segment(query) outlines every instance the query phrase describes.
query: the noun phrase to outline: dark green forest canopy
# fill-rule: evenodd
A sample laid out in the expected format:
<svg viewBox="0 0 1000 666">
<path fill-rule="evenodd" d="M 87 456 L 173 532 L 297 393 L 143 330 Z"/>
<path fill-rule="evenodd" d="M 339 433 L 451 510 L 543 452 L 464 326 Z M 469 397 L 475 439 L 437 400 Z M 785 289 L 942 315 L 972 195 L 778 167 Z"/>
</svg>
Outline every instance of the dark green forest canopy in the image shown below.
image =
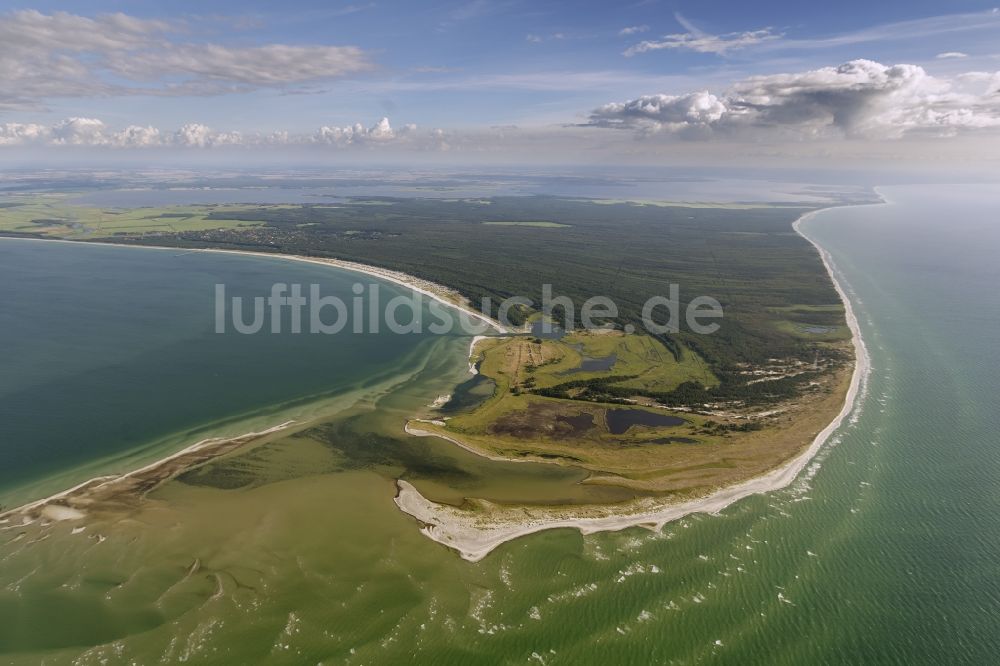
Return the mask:
<svg viewBox="0 0 1000 666">
<path fill-rule="evenodd" d="M 787 357 L 810 358 L 816 342 L 796 332 L 796 322 L 842 327 L 844 314 L 838 308 L 794 309 L 789 306 L 835 306 L 840 301 L 814 247 L 792 229 L 792 222 L 808 209 L 784 206 L 746 208 L 652 205 L 534 196 L 466 200 L 371 198 L 282 207 L 248 205 L 243 211 L 219 213 L 219 217 L 265 223 L 258 227 L 120 237 L 119 241 L 199 247 L 234 248 L 347 259 L 398 270 L 457 289 L 478 306 L 485 296 L 495 303 L 514 295 L 541 301 L 543 283 L 552 284 L 553 294 L 569 296 L 579 306 L 595 295 L 609 296 L 619 307 L 618 325 L 640 322 L 643 303 L 653 295 L 668 296 L 670 283 L 679 285 L 682 305 L 701 294 L 716 298 L 726 312 L 719 332 L 706 336 L 684 330 L 665 343 L 677 350 L 676 341 L 699 352 L 717 369 Z M 495 224 L 498 220 L 532 224 Z"/>
</svg>

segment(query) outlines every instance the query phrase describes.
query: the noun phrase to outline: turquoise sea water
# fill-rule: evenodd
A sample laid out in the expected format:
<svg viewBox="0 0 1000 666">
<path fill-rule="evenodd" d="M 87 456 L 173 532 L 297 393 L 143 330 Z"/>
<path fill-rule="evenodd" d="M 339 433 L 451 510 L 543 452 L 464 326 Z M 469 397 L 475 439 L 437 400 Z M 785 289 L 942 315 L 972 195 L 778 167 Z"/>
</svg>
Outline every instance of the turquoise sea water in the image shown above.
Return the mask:
<svg viewBox="0 0 1000 666">
<path fill-rule="evenodd" d="M 439 389 L 458 347 L 430 353 L 433 363 L 396 390 L 382 393 L 360 417 L 231 461 L 239 469 L 307 459 L 313 472 L 234 489 L 173 482 L 151 495 L 148 507 L 126 522 L 73 536 L 63 525 L 19 539 L 15 529 L 0 530 L 0 654 L 15 663 L 189 663 L 678 664 L 988 664 L 1000 653 L 1000 351 L 1000 200 L 994 187 L 885 188 L 890 205 L 827 210 L 808 221 L 802 230 L 831 252 L 853 299 L 873 365 L 860 408 L 789 489 L 743 500 L 716 516 L 694 515 L 654 533 L 639 529 L 587 536 L 561 529 L 513 541 L 475 565 L 421 536 L 412 520 L 397 511 L 391 501 L 395 476 L 437 477 L 439 485 L 472 494 L 493 481 L 489 464 L 469 460 L 445 444 L 390 437 L 398 422 Z"/>
</svg>

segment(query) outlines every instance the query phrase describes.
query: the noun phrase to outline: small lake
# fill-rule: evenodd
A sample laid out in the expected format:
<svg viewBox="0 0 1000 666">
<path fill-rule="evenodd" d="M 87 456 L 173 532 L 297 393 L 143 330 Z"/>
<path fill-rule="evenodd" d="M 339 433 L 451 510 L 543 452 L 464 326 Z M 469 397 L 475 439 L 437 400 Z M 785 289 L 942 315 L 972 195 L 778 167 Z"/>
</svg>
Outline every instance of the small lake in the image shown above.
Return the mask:
<svg viewBox="0 0 1000 666">
<path fill-rule="evenodd" d="M 588 372 L 605 372 L 610 370 L 613 366 L 617 359 L 617 354 L 613 354 L 603 357 L 584 357 L 579 366 L 559 373 L 561 375 L 569 375 Z"/>
<path fill-rule="evenodd" d="M 616 435 L 624 434 L 632 425 L 638 425 L 656 427 L 668 427 L 682 425 L 687 422 L 682 418 L 666 414 L 659 414 L 639 409 L 607 409 L 606 414 L 606 419 L 609 432 Z"/>
</svg>

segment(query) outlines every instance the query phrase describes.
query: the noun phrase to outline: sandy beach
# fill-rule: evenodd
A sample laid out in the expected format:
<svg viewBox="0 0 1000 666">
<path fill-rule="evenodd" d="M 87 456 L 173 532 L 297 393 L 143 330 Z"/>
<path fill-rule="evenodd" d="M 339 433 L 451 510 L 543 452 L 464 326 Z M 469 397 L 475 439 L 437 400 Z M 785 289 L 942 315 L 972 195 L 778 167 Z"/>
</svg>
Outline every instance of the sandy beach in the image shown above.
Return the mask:
<svg viewBox="0 0 1000 666">
<path fill-rule="evenodd" d="M 400 285 L 455 309 L 488 326 L 499 333 L 510 333 L 511 331 L 501 323 L 478 311 L 457 291 L 436 283 L 418 278 L 409 274 L 351 261 L 294 255 L 274 254 L 245 251 L 204 249 L 198 252 L 221 252 L 254 256 L 273 257 L 329 266 L 363 274 Z M 488 336 L 474 336 L 472 346 L 480 339 Z"/>
<path fill-rule="evenodd" d="M 501 334 L 511 333 L 509 329 L 499 322 L 477 310 L 457 291 L 448 287 L 401 272 L 361 263 L 330 258 L 320 258 L 307 256 L 236 250 L 204 248 L 186 251 L 231 254 L 281 259 L 328 266 L 367 275 L 402 286 L 428 297 L 440 303 L 460 311 L 471 318 L 484 324 Z M 155 246 L 128 246 L 177 251 L 178 248 Z M 488 336 L 474 336 L 472 346 L 480 339 Z M 99 243 L 111 246 L 123 246 L 115 243 Z"/>
<path fill-rule="evenodd" d="M 397 507 L 420 521 L 422 534 L 455 550 L 466 560 L 479 561 L 504 542 L 548 529 L 573 528 L 584 534 L 638 527 L 660 530 L 665 524 L 693 513 L 717 513 L 743 498 L 784 488 L 790 485 L 855 408 L 870 371 L 870 361 L 851 302 L 828 252 L 801 231 L 800 224 L 822 211 L 818 210 L 802 215 L 792 227 L 816 248 L 844 306 L 855 354 L 855 363 L 846 397 L 840 412 L 813 440 L 806 449 L 784 465 L 766 474 L 689 501 L 668 503 L 651 498 L 619 505 L 557 508 L 517 506 L 500 506 L 477 500 L 476 510 L 467 510 L 434 503 L 421 495 L 411 484 L 403 480 L 398 480 Z M 426 431 L 407 427 L 410 434 L 429 435 Z"/>
<path fill-rule="evenodd" d="M 492 336 L 475 335 L 470 342 L 468 357 L 470 374 L 477 375 L 479 371 L 478 370 L 477 363 L 473 360 L 476 348 L 479 342 Z"/>
</svg>

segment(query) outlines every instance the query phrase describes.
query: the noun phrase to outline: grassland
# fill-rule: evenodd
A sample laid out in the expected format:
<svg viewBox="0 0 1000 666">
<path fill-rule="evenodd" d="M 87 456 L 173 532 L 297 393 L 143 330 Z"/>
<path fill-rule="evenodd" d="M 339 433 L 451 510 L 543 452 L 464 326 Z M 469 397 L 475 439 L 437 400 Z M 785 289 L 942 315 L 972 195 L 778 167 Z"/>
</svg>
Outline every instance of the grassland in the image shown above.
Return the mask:
<svg viewBox="0 0 1000 666">
<path fill-rule="evenodd" d="M 627 335 L 621 331 L 612 329 L 589 331 L 581 329 L 569 333 L 559 340 L 519 337 L 505 344 L 504 348 L 511 356 L 506 366 L 498 370 L 511 378 L 511 386 L 520 389 L 542 389 L 560 385 L 568 381 L 589 381 L 613 376 L 624 377 L 619 383 L 640 390 L 669 392 L 685 381 L 696 381 L 708 387 L 719 384 L 707 363 L 691 350 L 684 350 L 679 359 L 659 341 L 647 335 Z M 595 361 L 611 364 L 608 369 L 587 370 L 587 363 Z M 487 363 L 483 371 L 491 377 L 492 363 Z"/>
<path fill-rule="evenodd" d="M 559 341 L 522 336 L 482 341 L 474 353 L 482 375 L 495 381 L 494 394 L 472 410 L 433 422 L 420 422 L 421 431 L 437 434 L 489 457 L 553 462 L 583 467 L 591 471 L 590 483 L 613 484 L 648 492 L 692 496 L 775 469 L 799 452 L 841 407 L 850 372 L 846 365 L 825 373 L 796 399 L 770 412 L 702 410 L 669 410 L 643 403 L 642 396 L 650 386 L 665 390 L 687 381 L 716 381 L 702 362 L 688 360 L 681 364 L 653 337 L 612 332 L 571 334 Z M 636 386 L 633 397 L 613 403 L 581 399 L 548 397 L 537 391 L 563 382 L 566 373 L 578 367 L 587 353 L 616 354 L 615 362 L 605 370 L 584 373 L 590 381 L 612 381 L 623 387 Z M 614 413 L 648 413 L 652 420 L 674 417 L 674 424 L 635 424 L 617 435 L 610 426 L 610 416 Z M 638 371 L 638 378 L 617 381 L 631 371 Z M 649 355 L 660 354 L 654 362 Z"/>
<path fill-rule="evenodd" d="M 844 310 L 842 305 L 813 306 L 797 305 L 771 308 L 775 315 L 774 326 L 781 333 L 797 337 L 801 339 L 826 342 L 842 341 L 850 338 L 850 332 L 845 323 L 836 323 L 837 318 L 843 320 Z"/>
<path fill-rule="evenodd" d="M 82 240 L 107 238 L 126 235 L 137 236 L 148 234 L 169 234 L 252 227 L 260 224 L 225 217 L 227 211 L 243 210 L 245 206 L 176 206 L 157 208 L 114 209 L 75 205 L 67 202 L 66 197 L 59 195 L 38 195 L 8 202 L 0 210 L 0 233 L 11 235 L 61 238 Z"/>
</svg>

